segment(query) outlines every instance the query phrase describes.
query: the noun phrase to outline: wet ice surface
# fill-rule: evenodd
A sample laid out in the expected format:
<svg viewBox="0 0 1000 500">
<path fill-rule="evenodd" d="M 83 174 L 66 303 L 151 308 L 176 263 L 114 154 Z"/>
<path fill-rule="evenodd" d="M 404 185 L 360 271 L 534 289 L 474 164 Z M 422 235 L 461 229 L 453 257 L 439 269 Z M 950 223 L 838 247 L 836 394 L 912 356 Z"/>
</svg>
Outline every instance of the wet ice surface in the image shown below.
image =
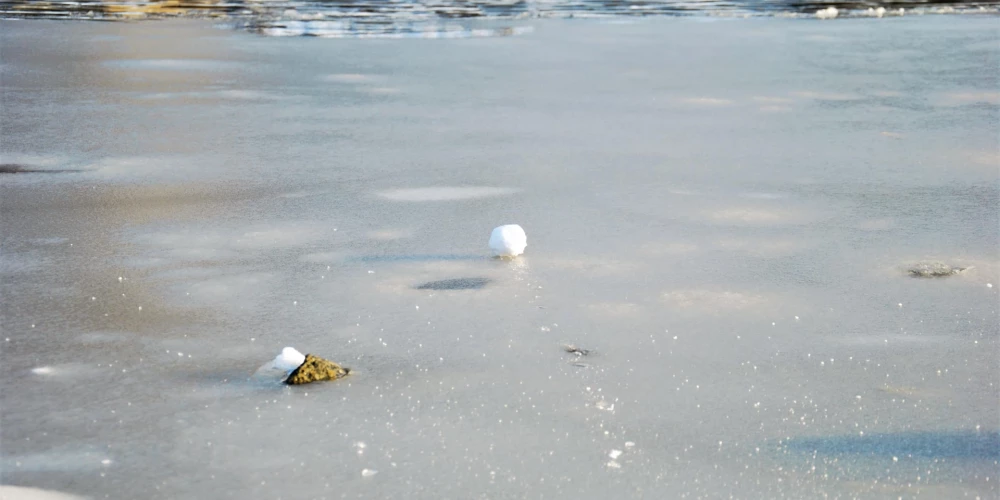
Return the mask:
<svg viewBox="0 0 1000 500">
<path fill-rule="evenodd" d="M 676 19 L 626 25 L 542 22 L 522 38 L 419 41 L 268 40 L 191 24 L 4 24 L 2 162 L 75 171 L 0 177 L 2 319 L 0 429 L 3 482 L 89 496 L 209 497 L 616 498 L 996 497 L 998 451 L 997 302 L 998 265 L 997 42 L 994 18 L 939 18 L 825 22 L 770 19 L 716 22 Z M 332 383 L 291 388 L 250 376 L 288 345 L 352 367 L 351 377 Z M 533 238 L 525 256 L 513 261 L 491 260 L 484 239 L 491 227 L 517 220 Z M 910 278 L 908 267 L 923 260 L 970 268 L 959 275 L 925 280 Z M 585 357 L 565 352 L 566 344 L 598 353 Z"/>
</svg>

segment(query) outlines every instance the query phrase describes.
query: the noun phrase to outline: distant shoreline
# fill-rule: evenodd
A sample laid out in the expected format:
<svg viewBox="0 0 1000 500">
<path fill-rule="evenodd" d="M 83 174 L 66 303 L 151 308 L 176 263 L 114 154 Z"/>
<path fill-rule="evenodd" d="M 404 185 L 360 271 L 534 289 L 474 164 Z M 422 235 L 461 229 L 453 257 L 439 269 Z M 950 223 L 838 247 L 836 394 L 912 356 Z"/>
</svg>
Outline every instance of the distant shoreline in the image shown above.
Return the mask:
<svg viewBox="0 0 1000 500">
<path fill-rule="evenodd" d="M 835 7 L 836 18 L 875 18 L 920 15 L 1000 15 L 1000 1 L 936 2 L 876 2 L 838 1 L 792 2 L 783 0 L 741 1 L 669 2 L 655 2 L 596 0 L 541 2 L 534 0 L 483 0 L 471 2 L 455 0 L 430 4 L 420 1 L 384 3 L 289 1 L 260 3 L 235 0 L 168 0 L 140 4 L 128 1 L 83 1 L 70 4 L 62 2 L 10 0 L 0 2 L 0 19 L 29 19 L 107 21 L 132 21 L 186 18 L 215 20 L 231 24 L 233 28 L 274 36 L 363 37 L 375 36 L 402 37 L 439 34 L 460 36 L 468 30 L 468 36 L 501 36 L 518 34 L 514 28 L 493 26 L 473 33 L 469 23 L 499 22 L 546 18 L 625 19 L 689 16 L 732 18 L 761 17 L 778 17 L 812 19 L 831 19 L 819 11 Z"/>
</svg>

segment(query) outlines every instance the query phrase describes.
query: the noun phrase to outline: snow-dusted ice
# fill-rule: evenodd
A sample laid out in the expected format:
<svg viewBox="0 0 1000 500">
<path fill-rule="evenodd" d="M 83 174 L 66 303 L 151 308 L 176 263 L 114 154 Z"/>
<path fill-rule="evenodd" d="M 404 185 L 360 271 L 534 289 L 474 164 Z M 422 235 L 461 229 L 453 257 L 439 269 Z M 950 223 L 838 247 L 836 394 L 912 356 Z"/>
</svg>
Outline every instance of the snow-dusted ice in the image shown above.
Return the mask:
<svg viewBox="0 0 1000 500">
<path fill-rule="evenodd" d="M 523 253 L 526 246 L 526 234 L 522 227 L 516 224 L 510 224 L 496 227 L 492 232 L 489 242 L 489 246 L 495 255 L 501 257 L 514 257 Z"/>
</svg>

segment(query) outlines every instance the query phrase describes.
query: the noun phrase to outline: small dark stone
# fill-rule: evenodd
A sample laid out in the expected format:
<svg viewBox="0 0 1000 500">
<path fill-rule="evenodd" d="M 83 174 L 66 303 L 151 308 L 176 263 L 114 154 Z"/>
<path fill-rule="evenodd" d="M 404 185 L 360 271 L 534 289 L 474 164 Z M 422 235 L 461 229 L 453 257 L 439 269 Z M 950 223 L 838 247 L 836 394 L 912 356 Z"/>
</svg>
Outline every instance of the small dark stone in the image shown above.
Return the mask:
<svg viewBox="0 0 1000 500">
<path fill-rule="evenodd" d="M 417 290 L 460 290 L 481 289 L 491 282 L 492 280 L 488 278 L 476 277 L 471 278 L 465 278 L 449 279 L 424 283 L 415 287 Z"/>
<path fill-rule="evenodd" d="M 285 381 L 286 384 L 293 385 L 298 385 L 327 380 L 334 380 L 344 377 L 350 373 L 350 369 L 342 367 L 338 364 L 310 354 L 307 354 L 304 362 L 289 375 Z"/>
<path fill-rule="evenodd" d="M 588 349 L 584 349 L 573 345 L 564 345 L 563 348 L 567 353 L 571 353 L 577 356 L 587 356 L 591 354 L 592 350 Z"/>
</svg>

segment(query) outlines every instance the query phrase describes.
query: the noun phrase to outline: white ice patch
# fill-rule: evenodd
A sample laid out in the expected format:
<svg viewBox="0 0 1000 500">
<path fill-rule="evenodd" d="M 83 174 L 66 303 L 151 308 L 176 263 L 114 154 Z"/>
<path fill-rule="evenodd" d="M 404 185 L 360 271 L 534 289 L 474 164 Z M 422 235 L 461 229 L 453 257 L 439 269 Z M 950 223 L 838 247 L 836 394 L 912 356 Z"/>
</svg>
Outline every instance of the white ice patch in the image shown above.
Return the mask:
<svg viewBox="0 0 1000 500">
<path fill-rule="evenodd" d="M 715 107 L 732 105 L 733 101 L 729 99 L 710 97 L 693 97 L 689 98 L 684 98 L 680 100 L 681 103 L 690 105 Z"/>
<path fill-rule="evenodd" d="M 83 168 L 98 177 L 120 180 L 132 180 L 146 182 L 167 180 L 181 182 L 188 182 L 192 179 L 197 178 L 203 179 L 216 176 L 223 171 L 216 162 L 206 158 L 199 158 L 183 156 L 167 157 L 109 157 L 87 165 Z M 162 194 L 175 194 L 165 190 Z"/>
<path fill-rule="evenodd" d="M 662 296 L 663 300 L 672 306 L 683 309 L 690 309 L 706 311 L 734 310 L 753 309 L 764 305 L 769 301 L 765 296 L 737 292 L 700 289 L 688 289 L 665 292 Z"/>
<path fill-rule="evenodd" d="M 259 273 L 248 273 L 243 275 L 226 276 L 202 281 L 188 285 L 181 285 L 177 288 L 183 295 L 187 302 L 206 303 L 217 304 L 239 300 L 261 300 L 261 293 L 269 286 L 272 276 L 267 274 Z"/>
<path fill-rule="evenodd" d="M 114 68 L 165 71 L 215 71 L 230 70 L 241 66 L 241 63 L 231 61 L 200 59 L 120 59 L 103 61 L 103 65 Z"/>
<path fill-rule="evenodd" d="M 281 100 L 286 99 L 289 97 L 269 93 L 262 91 L 239 89 L 230 89 L 225 90 L 198 92 L 168 92 L 144 93 L 135 95 L 136 100 L 149 101 L 160 101 L 176 99 L 199 100 L 225 100 L 248 101 Z"/>
<path fill-rule="evenodd" d="M 836 93 L 828 92 L 806 91 L 792 92 L 793 96 L 801 98 L 818 100 L 821 101 L 849 101 L 861 99 L 861 96 L 856 94 Z"/>
<path fill-rule="evenodd" d="M 381 197 L 393 201 L 414 202 L 437 201 L 451 201 L 500 196 L 514 194 L 520 190 L 513 188 L 477 186 L 457 187 L 441 186 L 436 187 L 397 189 L 382 191 L 376 194 Z"/>
<path fill-rule="evenodd" d="M 316 231 L 311 227 L 272 227 L 259 230 L 245 232 L 233 242 L 235 246 L 246 248 L 278 248 L 296 246 L 302 245 L 316 238 Z"/>
<path fill-rule="evenodd" d="M 805 211 L 780 208 L 757 207 L 751 206 L 735 206 L 726 208 L 716 209 L 705 212 L 705 216 L 713 222 L 722 224 L 769 225 L 798 224 L 809 222 L 815 218 Z"/>
<path fill-rule="evenodd" d="M 0 499 L 21 500 L 83 500 L 84 497 L 77 496 L 52 490 L 47 490 L 36 488 L 5 485 L 0 485 Z"/>
<path fill-rule="evenodd" d="M 339 74 L 331 74 L 323 76 L 322 80 L 335 83 L 358 84 L 367 83 L 371 83 L 375 81 L 382 81 L 385 79 L 381 75 L 361 74 L 354 74 L 343 73 Z"/>
</svg>

